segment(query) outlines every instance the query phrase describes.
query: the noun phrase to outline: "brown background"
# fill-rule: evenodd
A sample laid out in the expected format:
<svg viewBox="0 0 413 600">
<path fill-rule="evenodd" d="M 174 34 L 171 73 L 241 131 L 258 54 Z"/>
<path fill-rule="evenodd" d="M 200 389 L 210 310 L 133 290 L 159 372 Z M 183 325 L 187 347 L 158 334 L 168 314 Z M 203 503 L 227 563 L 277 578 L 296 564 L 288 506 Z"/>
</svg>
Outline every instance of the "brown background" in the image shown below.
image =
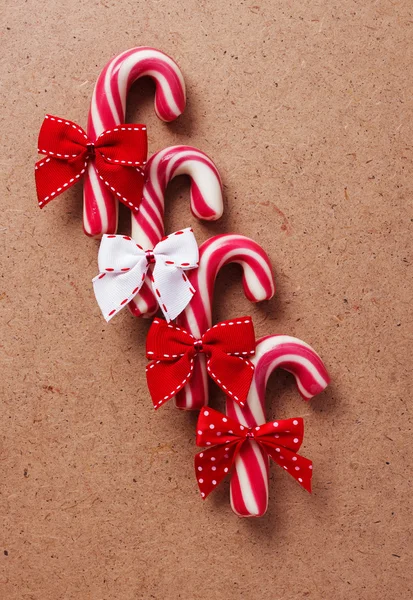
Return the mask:
<svg viewBox="0 0 413 600">
<path fill-rule="evenodd" d="M 411 471 L 412 467 L 411 353 L 412 125 L 412 12 L 410 0 L 344 1 L 142 1 L 19 0 L 3 4 L 1 18 L 1 244 L 2 274 L 0 294 L 3 333 L 1 341 L 0 597 L 5 600 L 202 600 L 376 599 L 408 600 L 412 593 Z M 251 312 L 258 334 L 289 333 L 310 342 L 325 360 L 334 383 L 308 406 L 299 399 L 291 378 L 280 373 L 272 377 L 268 390 L 269 416 L 306 416 L 306 437 L 302 453 L 315 461 L 314 493 L 310 497 L 274 465 L 271 470 L 270 508 L 264 519 L 242 521 L 231 513 L 226 483 L 205 504 L 199 498 L 192 471 L 194 416 L 176 411 L 170 403 L 155 415 L 144 382 L 144 342 L 148 323 L 134 319 L 125 311 L 106 326 L 94 299 L 90 280 L 96 273 L 98 243 L 82 234 L 80 185 L 39 212 L 32 178 L 37 135 L 44 113 L 50 112 L 85 124 L 94 82 L 106 62 L 121 51 L 140 44 L 156 46 L 173 56 L 184 72 L 188 90 L 188 110 L 174 125 L 161 124 L 153 113 L 153 84 L 137 83 L 129 97 L 128 119 L 148 122 L 151 153 L 170 144 L 189 143 L 204 150 L 215 160 L 225 184 L 225 216 L 219 224 L 194 224 L 199 242 L 216 233 L 236 231 L 258 239 L 273 260 L 278 289 L 276 299 L 260 307 L 252 307 L 242 295 L 238 268 L 226 268 L 218 283 L 215 319 Z M 169 186 L 167 231 L 194 223 L 189 210 L 187 182 L 183 177 Z M 216 394 L 213 405 L 223 409 L 223 398 Z"/>
</svg>

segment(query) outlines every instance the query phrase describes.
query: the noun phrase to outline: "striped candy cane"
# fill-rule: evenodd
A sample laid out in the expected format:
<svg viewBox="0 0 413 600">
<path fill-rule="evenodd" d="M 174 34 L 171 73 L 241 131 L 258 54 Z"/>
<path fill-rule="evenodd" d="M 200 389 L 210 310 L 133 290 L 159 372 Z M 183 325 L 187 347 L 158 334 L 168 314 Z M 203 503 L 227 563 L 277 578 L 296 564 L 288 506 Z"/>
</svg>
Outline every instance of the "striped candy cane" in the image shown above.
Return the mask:
<svg viewBox="0 0 413 600">
<path fill-rule="evenodd" d="M 256 355 L 251 359 L 255 366 L 254 377 L 245 408 L 241 408 L 235 402 L 228 398 L 226 404 L 227 415 L 250 428 L 266 423 L 265 396 L 267 382 L 272 372 L 277 368 L 281 368 L 293 374 L 299 392 L 305 400 L 309 400 L 326 388 L 330 380 L 324 364 L 316 352 L 306 343 L 296 338 L 283 335 L 274 335 L 261 338 L 257 343 Z M 230 484 L 231 504 L 233 511 L 241 517 L 258 517 L 266 513 L 268 502 L 268 488 L 269 464 L 267 455 L 256 442 L 248 440 L 243 446 L 235 461 Z"/>
<path fill-rule="evenodd" d="M 230 263 L 239 263 L 243 270 L 243 286 L 245 295 L 252 303 L 270 299 L 274 295 L 275 287 L 269 257 L 257 243 L 245 236 L 233 234 L 215 236 L 202 244 L 200 248 L 200 260 L 198 269 L 187 273 L 192 284 L 197 291 L 192 300 L 183 313 L 177 318 L 177 323 L 183 327 L 198 339 L 212 326 L 212 303 L 215 280 L 221 268 Z M 200 355 L 196 362 L 192 378 L 181 392 L 176 396 L 176 406 L 181 409 L 192 410 L 198 410 L 208 403 L 208 380 L 204 356 Z"/>
<path fill-rule="evenodd" d="M 165 193 L 168 183 L 175 177 L 179 175 L 188 175 L 191 181 L 190 194 L 191 211 L 200 220 L 215 220 L 221 218 L 223 211 L 222 186 L 219 172 L 210 158 L 202 152 L 190 146 L 173 146 L 156 153 L 148 162 L 145 170 L 146 174 L 142 201 L 138 213 L 132 213 L 132 238 L 145 249 L 152 249 L 164 237 L 164 201 Z M 158 305 L 156 297 L 148 280 L 134 299 L 128 306 L 135 316 L 151 316 L 157 311 Z"/>
<path fill-rule="evenodd" d="M 155 112 L 160 119 L 168 122 L 177 118 L 185 109 L 185 86 L 182 74 L 175 62 L 163 52 L 149 47 L 138 47 L 124 52 L 110 61 L 101 72 L 94 89 L 89 115 L 87 131 L 90 139 L 96 139 L 102 132 L 118 125 L 125 121 L 126 100 L 129 89 L 134 82 L 141 77 L 148 76 L 156 81 L 155 103 Z M 117 229 L 118 211 L 118 202 L 97 175 L 94 165 L 89 164 L 84 183 L 84 230 L 88 236 L 99 237 L 105 233 L 115 233 Z"/>
</svg>

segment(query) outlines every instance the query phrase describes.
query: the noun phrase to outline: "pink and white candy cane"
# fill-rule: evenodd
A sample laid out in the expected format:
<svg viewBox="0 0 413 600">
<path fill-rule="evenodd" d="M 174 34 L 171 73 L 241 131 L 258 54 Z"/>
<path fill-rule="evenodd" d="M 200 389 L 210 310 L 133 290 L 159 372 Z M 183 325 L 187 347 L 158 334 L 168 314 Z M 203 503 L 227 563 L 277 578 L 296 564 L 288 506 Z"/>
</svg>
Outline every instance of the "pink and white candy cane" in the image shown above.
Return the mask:
<svg viewBox="0 0 413 600">
<path fill-rule="evenodd" d="M 190 202 L 192 213 L 200 220 L 217 220 L 222 216 L 223 210 L 222 185 L 220 175 L 213 161 L 201 151 L 189 146 L 173 146 L 157 152 L 148 162 L 145 169 L 145 179 L 142 202 L 138 213 L 132 213 L 132 238 L 145 249 L 153 249 L 165 234 L 164 225 L 164 199 L 167 186 L 174 177 L 181 175 L 188 175 L 191 181 L 190 194 Z M 151 316 L 157 311 L 158 303 L 150 285 L 147 281 L 140 292 L 130 304 L 129 308 L 135 316 Z"/>
<path fill-rule="evenodd" d="M 232 263 L 239 263 L 244 271 L 242 279 L 245 296 L 252 302 L 258 302 L 270 299 L 274 295 L 275 287 L 271 266 L 269 258 L 262 248 L 254 241 L 242 235 L 229 234 L 215 236 L 202 244 L 200 248 L 200 260 L 198 269 L 187 273 L 191 283 L 197 291 L 192 300 L 183 313 L 177 318 L 177 323 L 183 327 L 198 339 L 212 326 L 212 304 L 215 280 L 221 268 L 226 265 Z M 202 354 L 195 367 L 192 378 L 181 392 L 176 396 L 176 406 L 181 409 L 192 410 L 198 410 L 208 403 L 208 380 L 204 356 Z"/>
<path fill-rule="evenodd" d="M 155 103 L 155 112 L 160 119 L 167 122 L 174 120 L 183 112 L 186 103 L 184 79 L 179 68 L 173 60 L 161 51 L 148 47 L 137 47 L 124 52 L 111 60 L 105 67 L 98 78 L 93 94 L 89 115 L 87 131 L 89 138 L 94 139 L 104 131 L 123 123 L 125 119 L 126 103 L 127 94 L 132 84 L 141 77 L 148 76 L 156 81 Z M 84 230 L 88 236 L 99 237 L 105 233 L 115 233 L 117 229 L 118 211 L 118 202 L 107 187 L 99 178 L 93 165 L 89 165 L 84 182 Z"/>
<path fill-rule="evenodd" d="M 274 335 L 261 338 L 257 343 L 255 356 L 251 359 L 255 366 L 254 378 L 249 393 L 246 406 L 242 408 L 228 398 L 226 404 L 227 415 L 249 427 L 259 426 L 267 421 L 265 407 L 265 395 L 267 382 L 272 372 L 277 368 L 281 368 L 293 374 L 299 392 L 305 400 L 309 400 L 326 388 L 330 380 L 324 364 L 316 352 L 306 343 L 296 338 L 284 335 Z M 258 517 L 266 513 L 268 502 L 268 487 L 269 467 L 268 456 L 255 441 L 248 441 L 242 448 L 235 461 L 230 487 L 232 510 L 241 517 Z"/>
</svg>

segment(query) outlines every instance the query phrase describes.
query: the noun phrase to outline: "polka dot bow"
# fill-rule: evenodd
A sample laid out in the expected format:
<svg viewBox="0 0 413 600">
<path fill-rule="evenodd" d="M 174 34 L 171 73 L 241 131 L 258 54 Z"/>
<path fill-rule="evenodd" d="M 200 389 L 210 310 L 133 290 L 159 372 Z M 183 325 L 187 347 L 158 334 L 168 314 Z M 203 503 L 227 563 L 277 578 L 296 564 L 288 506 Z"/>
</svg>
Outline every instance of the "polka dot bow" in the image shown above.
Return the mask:
<svg viewBox="0 0 413 600">
<path fill-rule="evenodd" d="M 210 493 L 225 477 L 230 471 L 243 444 L 254 442 L 260 445 L 275 462 L 294 477 L 303 488 L 311 493 L 312 462 L 296 453 L 302 444 L 304 432 L 303 418 L 298 418 L 274 421 L 253 428 L 249 428 L 211 408 L 203 408 L 198 419 L 196 443 L 199 447 L 209 447 L 195 456 L 195 470 L 199 488 L 203 499 L 207 497 Z"/>
<path fill-rule="evenodd" d="M 146 370 L 147 381 L 155 409 L 174 396 L 183 388 L 193 375 L 194 363 L 202 353 L 207 357 L 207 371 L 211 378 L 219 385 L 221 389 L 242 407 L 245 403 L 254 373 L 254 365 L 246 358 L 255 354 L 255 335 L 251 317 L 243 317 L 219 323 L 206 331 L 198 341 L 184 329 L 159 319 L 155 319 L 148 333 L 146 348 L 147 359 L 152 359 Z"/>
<path fill-rule="evenodd" d="M 46 115 L 39 134 L 38 143 L 38 152 L 47 156 L 35 164 L 35 173 L 38 201 L 41 208 L 74 184 L 82 177 L 86 170 L 89 162 L 93 162 L 98 175 L 116 198 L 130 208 L 137 210 L 141 202 L 144 177 L 143 167 L 147 157 L 147 138 L 146 127 L 142 125 L 122 125 L 103 132 L 96 140 L 90 140 L 83 129 L 71 121 Z"/>
</svg>

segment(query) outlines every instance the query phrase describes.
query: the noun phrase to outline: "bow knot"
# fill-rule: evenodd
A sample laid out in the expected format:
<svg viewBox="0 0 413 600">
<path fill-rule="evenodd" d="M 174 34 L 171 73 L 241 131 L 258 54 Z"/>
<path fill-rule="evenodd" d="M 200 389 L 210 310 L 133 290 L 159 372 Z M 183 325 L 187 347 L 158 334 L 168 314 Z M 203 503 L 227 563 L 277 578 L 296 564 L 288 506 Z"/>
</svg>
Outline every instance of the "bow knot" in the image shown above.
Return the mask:
<svg viewBox="0 0 413 600">
<path fill-rule="evenodd" d="M 195 292 L 188 278 L 184 275 L 183 271 L 196 268 L 199 260 L 199 250 L 192 229 L 188 228 L 179 232 L 169 235 L 156 245 L 154 249 L 145 251 L 128 236 L 114 235 L 107 235 L 103 236 L 98 255 L 99 273 L 93 280 L 94 292 L 99 305 L 107 322 L 138 294 L 149 271 L 151 283 L 162 311 L 168 322 L 176 318 L 191 300 Z"/>
<path fill-rule="evenodd" d="M 36 185 L 39 205 L 41 208 L 57 196 L 76 183 L 85 173 L 89 163 L 93 163 L 98 176 L 110 190 L 116 198 L 132 209 L 137 210 L 141 201 L 144 178 L 143 168 L 146 163 L 147 151 L 147 142 L 146 125 L 120 125 L 99 135 L 96 140 L 89 139 L 85 131 L 75 123 L 49 115 L 46 115 L 39 133 L 38 144 L 38 153 L 47 156 L 35 164 Z"/>
<path fill-rule="evenodd" d="M 194 345 L 195 353 L 201 353 L 204 351 L 203 347 L 203 343 L 202 339 L 198 339 L 197 341 L 196 339 L 193 345 Z"/>
<path fill-rule="evenodd" d="M 153 264 L 156 262 L 155 254 L 154 254 L 153 250 L 146 250 L 145 253 L 148 265 Z"/>
<path fill-rule="evenodd" d="M 296 418 L 271 422 L 252 428 L 247 427 L 211 408 L 203 408 L 200 413 L 197 425 L 197 432 L 196 445 L 202 447 L 209 446 L 195 457 L 195 467 L 198 484 L 202 497 L 205 498 L 228 473 L 236 460 L 243 445 L 247 443 L 254 444 L 259 444 L 274 461 L 291 475 L 305 489 L 311 493 L 312 462 L 297 453 L 303 441 L 304 429 L 303 418 Z"/>
<path fill-rule="evenodd" d="M 236 402 L 243 406 L 246 400 L 254 372 L 254 365 L 246 358 L 255 354 L 255 336 L 251 317 L 244 317 L 220 323 L 207 330 L 199 340 L 195 340 L 193 336 L 184 329 L 155 318 L 148 333 L 146 349 L 147 358 L 153 361 L 147 366 L 147 383 L 156 409 L 179 392 L 193 376 L 194 363 L 201 352 L 207 356 L 207 372 L 222 390 Z"/>
<path fill-rule="evenodd" d="M 95 155 L 95 144 L 92 142 L 88 141 L 86 144 L 87 156 L 89 158 L 93 158 Z"/>
</svg>

